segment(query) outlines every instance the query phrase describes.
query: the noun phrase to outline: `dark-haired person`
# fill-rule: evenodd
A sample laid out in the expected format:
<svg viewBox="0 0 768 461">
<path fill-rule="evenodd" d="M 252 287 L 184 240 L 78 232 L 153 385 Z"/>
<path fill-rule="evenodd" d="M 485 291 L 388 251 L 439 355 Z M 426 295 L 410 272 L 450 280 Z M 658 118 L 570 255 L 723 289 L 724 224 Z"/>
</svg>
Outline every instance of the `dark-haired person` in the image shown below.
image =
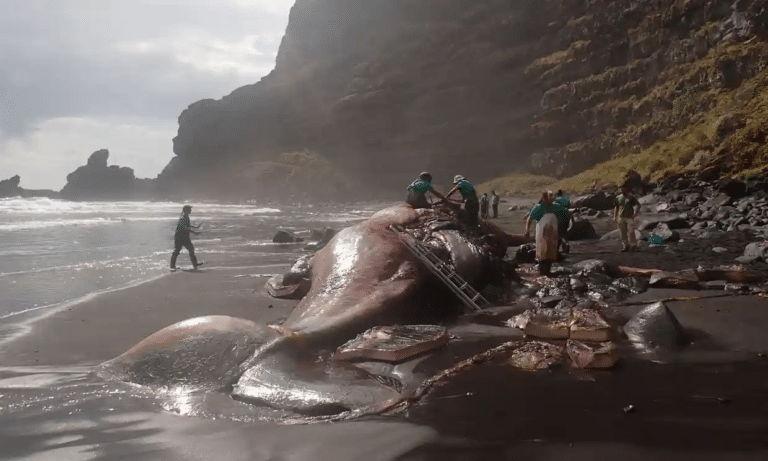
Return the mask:
<svg viewBox="0 0 768 461">
<path fill-rule="evenodd" d="M 176 261 L 182 247 L 187 248 L 192 263 L 195 270 L 200 264 L 198 262 L 194 252 L 194 247 L 191 241 L 190 233 L 199 234 L 191 228 L 195 227 L 190 224 L 189 215 L 192 209 L 191 205 L 185 205 L 182 210 L 182 214 L 179 219 L 174 236 L 174 250 L 171 257 L 170 266 L 171 270 L 176 270 Z"/>
<path fill-rule="evenodd" d="M 431 184 L 432 178 L 431 174 L 427 172 L 422 172 L 417 179 L 412 182 L 407 188 L 408 192 L 406 202 L 410 204 L 413 208 L 430 208 L 431 206 L 426 197 L 426 193 L 430 192 L 442 200 L 446 198 L 434 189 Z"/>
<path fill-rule="evenodd" d="M 464 205 L 464 222 L 467 227 L 474 227 L 478 225 L 479 203 L 476 191 L 473 185 L 461 175 L 456 175 L 453 180 L 454 188 L 449 191 L 444 198 L 449 199 L 457 190 L 461 193 Z"/>
<path fill-rule="evenodd" d="M 500 201 L 500 199 L 499 195 L 497 195 L 495 191 L 491 191 L 491 195 L 492 217 L 494 218 L 498 218 L 498 209 Z"/>
</svg>

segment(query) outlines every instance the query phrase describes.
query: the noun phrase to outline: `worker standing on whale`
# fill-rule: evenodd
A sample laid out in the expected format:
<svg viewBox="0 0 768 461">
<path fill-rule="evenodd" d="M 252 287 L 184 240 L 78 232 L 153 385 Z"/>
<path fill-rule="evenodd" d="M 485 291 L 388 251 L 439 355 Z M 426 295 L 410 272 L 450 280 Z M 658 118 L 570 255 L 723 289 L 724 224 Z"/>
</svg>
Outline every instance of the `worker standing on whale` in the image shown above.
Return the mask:
<svg viewBox="0 0 768 461">
<path fill-rule="evenodd" d="M 461 175 L 456 175 L 453 180 L 454 188 L 449 191 L 445 197 L 447 199 L 458 190 L 461 193 L 464 205 L 464 222 L 466 226 L 472 228 L 478 225 L 479 203 L 476 191 L 473 185 Z"/>
<path fill-rule="evenodd" d="M 417 179 L 408 186 L 408 195 L 406 201 L 408 203 L 414 208 L 432 208 L 426 197 L 426 193 L 430 192 L 442 200 L 446 198 L 431 186 L 432 177 L 429 172 L 422 172 Z"/>
</svg>

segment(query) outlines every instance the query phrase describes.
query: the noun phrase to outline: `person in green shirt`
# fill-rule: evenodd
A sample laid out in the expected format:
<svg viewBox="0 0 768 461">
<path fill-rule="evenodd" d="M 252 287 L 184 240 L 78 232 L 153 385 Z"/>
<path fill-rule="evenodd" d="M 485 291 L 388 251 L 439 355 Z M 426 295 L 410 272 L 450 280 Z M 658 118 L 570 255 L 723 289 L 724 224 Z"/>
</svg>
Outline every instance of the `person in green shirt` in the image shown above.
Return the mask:
<svg viewBox="0 0 768 461">
<path fill-rule="evenodd" d="M 640 204 L 638 200 L 631 192 L 628 183 L 623 183 L 620 188 L 622 193 L 615 199 L 613 212 L 615 221 L 620 231 L 622 242 L 622 252 L 633 251 L 637 251 L 637 242 L 635 234 L 634 223 Z"/>
<path fill-rule="evenodd" d="M 426 193 L 430 192 L 442 200 L 444 200 L 444 196 L 435 190 L 431 185 L 432 177 L 429 172 L 422 172 L 417 179 L 410 184 L 407 189 L 408 193 L 406 201 L 408 203 L 414 208 L 431 208 L 431 205 L 426 197 Z"/>
<path fill-rule="evenodd" d="M 566 221 L 567 222 L 570 218 L 568 210 L 554 200 L 553 195 L 548 191 L 543 191 L 540 201 L 533 208 L 526 219 L 525 226 L 526 231 L 525 236 L 530 238 L 530 226 L 533 221 L 538 221 L 547 213 L 554 213 L 558 219 L 558 222 Z"/>
<path fill-rule="evenodd" d="M 190 225 L 189 215 L 192 209 L 191 205 L 185 205 L 182 210 L 182 214 L 179 219 L 174 236 L 174 250 L 171 257 L 170 266 L 171 270 L 176 270 L 176 261 L 182 247 L 186 247 L 189 253 L 190 259 L 195 270 L 201 263 L 198 262 L 194 252 L 194 247 L 191 241 L 190 233 L 199 234 L 191 228 L 198 227 Z"/>
<path fill-rule="evenodd" d="M 464 224 L 472 229 L 478 225 L 479 201 L 474 186 L 461 175 L 456 175 L 453 181 L 454 187 L 444 196 L 447 201 L 453 193 L 459 191 L 462 197 L 464 205 Z"/>
<path fill-rule="evenodd" d="M 525 226 L 525 236 L 530 238 L 530 226 L 533 221 L 540 221 L 547 214 L 554 214 L 557 219 L 558 224 L 568 216 L 568 211 L 559 204 L 555 202 L 553 192 L 543 189 L 539 203 L 535 205 L 526 219 Z M 539 236 L 537 233 L 536 250 L 537 255 L 536 257 L 539 268 L 540 275 L 549 275 L 552 263 L 556 261 L 560 244 L 559 231 L 555 230 L 558 235 L 552 240 L 550 245 L 543 245 L 547 242 L 538 241 Z M 544 239 L 548 241 L 545 230 Z"/>
</svg>

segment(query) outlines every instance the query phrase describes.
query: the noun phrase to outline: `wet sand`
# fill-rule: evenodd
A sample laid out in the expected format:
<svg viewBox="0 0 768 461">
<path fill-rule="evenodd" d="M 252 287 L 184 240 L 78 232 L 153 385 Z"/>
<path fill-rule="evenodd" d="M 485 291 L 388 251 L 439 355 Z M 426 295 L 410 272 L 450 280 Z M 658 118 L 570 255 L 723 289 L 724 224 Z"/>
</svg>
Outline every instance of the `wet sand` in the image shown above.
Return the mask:
<svg viewBox="0 0 768 461">
<path fill-rule="evenodd" d="M 694 341 L 692 345 L 662 357 L 648 357 L 625 348 L 623 360 L 616 370 L 593 372 L 560 369 L 550 372 L 526 373 L 497 362 L 478 366 L 441 385 L 403 415 L 369 418 L 352 422 L 298 426 L 176 415 L 153 400 L 131 399 L 104 391 L 88 374 L 92 365 L 117 356 L 148 335 L 174 322 L 200 315 L 227 314 L 267 324 L 285 317 L 297 302 L 272 299 L 262 289 L 267 277 L 235 277 L 244 271 L 205 268 L 198 272 L 178 272 L 143 285 L 101 295 L 38 321 L 27 334 L 0 346 L 0 394 L 8 401 L 39 396 L 39 402 L 22 411 L 6 412 L 0 406 L 0 454 L 3 459 L 110 460 L 334 460 L 519 459 L 588 460 L 593 459 L 768 460 L 768 360 L 758 354 L 768 354 L 768 300 L 754 295 L 668 303 Z M 651 268 L 654 261 L 690 267 L 694 257 L 684 260 L 639 253 L 617 253 L 618 242 L 574 243 L 569 262 L 594 257 Z M 99 399 L 82 398 L 78 404 L 67 405 L 66 385 L 51 405 L 45 405 L 45 386 L 57 379 L 101 389 Z M 674 290 L 651 290 L 628 301 L 650 301 L 671 296 L 704 295 L 712 293 Z M 522 213 L 503 212 L 498 223 L 511 232 L 522 231 Z M 614 306 L 611 313 L 618 322 L 627 318 L 643 306 Z M 452 362 L 447 349 L 424 361 L 422 367 Z M 263 272 L 277 273 L 289 267 L 288 261 L 283 268 L 270 267 Z M 612 228 L 607 219 L 595 227 Z"/>
</svg>

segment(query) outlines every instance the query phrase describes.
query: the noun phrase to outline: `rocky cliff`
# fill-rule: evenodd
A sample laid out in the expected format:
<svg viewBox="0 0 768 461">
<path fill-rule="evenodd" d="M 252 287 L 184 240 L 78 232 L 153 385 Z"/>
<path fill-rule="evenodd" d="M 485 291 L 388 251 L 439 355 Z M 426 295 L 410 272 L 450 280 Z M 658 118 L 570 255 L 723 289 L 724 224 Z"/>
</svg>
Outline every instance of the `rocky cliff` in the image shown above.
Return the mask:
<svg viewBox="0 0 768 461">
<path fill-rule="evenodd" d="M 309 191 L 330 197 L 379 190 L 400 191 L 420 171 L 429 169 L 441 184 L 458 172 L 477 182 L 520 168 L 558 176 L 572 175 L 597 162 L 646 148 L 707 117 L 725 93 L 736 91 L 746 82 L 766 74 L 768 13 L 763 1 L 703 0 L 374 0 L 296 0 L 273 72 L 257 83 L 237 89 L 222 99 L 197 101 L 180 115 L 174 158 L 159 177 L 161 187 L 172 191 L 195 190 L 221 194 L 280 194 Z M 745 126 L 735 115 L 727 130 L 729 134 Z"/>
</svg>

